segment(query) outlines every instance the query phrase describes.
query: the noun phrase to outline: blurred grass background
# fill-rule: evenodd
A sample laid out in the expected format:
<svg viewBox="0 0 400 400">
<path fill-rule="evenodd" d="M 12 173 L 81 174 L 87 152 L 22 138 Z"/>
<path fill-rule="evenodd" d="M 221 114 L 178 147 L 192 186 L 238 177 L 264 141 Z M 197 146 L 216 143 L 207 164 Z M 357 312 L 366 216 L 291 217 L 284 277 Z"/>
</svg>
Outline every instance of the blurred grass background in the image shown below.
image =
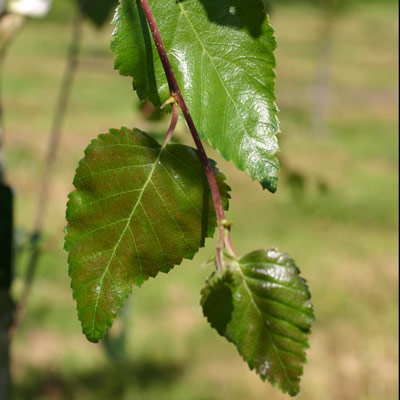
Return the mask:
<svg viewBox="0 0 400 400">
<path fill-rule="evenodd" d="M 393 400 L 398 398 L 398 315 L 398 234 L 398 116 L 398 52 L 398 7 L 396 3 L 379 1 L 360 5 L 342 15 L 335 26 L 330 103 L 325 136 L 310 131 L 310 109 L 321 21 L 319 12 L 310 6 L 278 5 L 271 19 L 278 37 L 277 95 L 282 129 L 280 138 L 284 167 L 277 195 L 271 195 L 211 150 L 209 154 L 218 161 L 232 188 L 232 199 L 228 218 L 235 221 L 233 239 L 239 254 L 261 247 L 277 247 L 295 257 L 311 288 L 317 319 L 314 327 L 299 399 L 316 400 Z M 15 395 L 17 399 L 114 399 L 164 400 L 287 399 L 250 372 L 233 347 L 208 326 L 199 305 L 199 292 L 212 267 L 199 267 L 213 251 L 212 239 L 192 262 L 185 262 L 167 275 L 161 275 L 135 291 L 128 305 L 127 350 L 125 360 L 111 363 L 101 345 L 90 344 L 82 335 L 71 294 L 65 253 L 62 249 L 65 206 L 76 166 L 90 140 L 111 127 L 150 127 L 138 110 L 136 97 L 131 88 L 131 79 L 122 77 L 113 70 L 113 55 L 108 51 L 111 25 L 99 32 L 87 24 L 84 34 L 84 43 L 51 191 L 51 206 L 48 212 L 43 253 L 25 318 L 12 348 Z M 71 5 L 68 1 L 56 0 L 50 16 L 43 21 L 28 21 L 11 48 L 4 68 L 4 91 L 7 163 L 7 179 L 16 190 L 16 226 L 27 233 L 31 229 L 53 108 L 64 67 L 71 28 Z M 14 291 L 19 295 L 26 259 L 19 258 Z M 304 180 L 303 185 L 294 185 L 287 171 L 296 171 Z M 181 123 L 178 133 L 182 141 L 189 144 L 189 136 Z M 165 120 L 157 129 L 169 123 Z"/>
</svg>

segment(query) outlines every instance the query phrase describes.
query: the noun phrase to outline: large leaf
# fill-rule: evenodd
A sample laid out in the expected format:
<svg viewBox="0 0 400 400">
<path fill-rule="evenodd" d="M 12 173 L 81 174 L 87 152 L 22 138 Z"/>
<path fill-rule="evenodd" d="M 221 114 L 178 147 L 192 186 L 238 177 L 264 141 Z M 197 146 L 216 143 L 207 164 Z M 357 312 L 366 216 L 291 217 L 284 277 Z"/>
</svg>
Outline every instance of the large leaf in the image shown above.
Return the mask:
<svg viewBox="0 0 400 400">
<path fill-rule="evenodd" d="M 246 170 L 252 178 L 260 181 L 263 187 L 275 192 L 277 184 L 278 162 L 274 155 L 278 151 L 277 134 L 279 130 L 274 92 L 275 84 L 275 61 L 273 53 L 276 44 L 273 32 L 260 0 L 187 0 L 183 1 L 169 0 L 152 0 L 150 4 L 183 95 L 202 139 L 207 139 L 227 160 L 231 159 L 240 170 Z M 122 74 L 134 77 L 133 85 L 141 99 L 149 98 L 156 107 L 170 96 L 167 83 L 157 51 L 138 1 L 134 0 L 121 0 L 114 19 L 115 28 L 111 48 L 116 53 L 115 66 Z"/>
<path fill-rule="evenodd" d="M 300 272 L 291 258 L 272 249 L 268 251 L 262 250 L 253 252 L 237 260 L 232 261 L 223 275 L 218 273 L 213 275 L 202 292 L 202 301 L 203 311 L 212 326 L 222 335 L 235 344 L 239 352 L 251 369 L 255 369 L 263 380 L 268 379 L 272 384 L 276 384 L 285 392 L 295 396 L 299 391 L 299 384 L 306 358 L 305 351 L 308 347 L 307 335 L 314 317 L 308 289 L 304 280 L 299 277 Z"/>
<path fill-rule="evenodd" d="M 77 0 L 80 6 L 83 14 L 95 24 L 100 28 L 105 22 L 110 21 L 109 17 L 110 17 L 111 10 L 115 9 L 118 3 L 118 0 Z"/>
<path fill-rule="evenodd" d="M 69 273 L 72 279 L 72 287 L 84 333 L 90 341 L 96 342 L 104 336 L 106 328 L 111 325 L 116 316 L 117 309 L 121 309 L 134 284 L 139 286 L 150 277 L 154 277 L 160 272 L 167 272 L 175 265 L 180 264 L 183 258 L 191 259 L 204 243 L 204 239 L 213 235 L 216 224 L 216 216 L 208 184 L 197 151 L 187 146 L 172 144 L 162 147 L 153 139 L 141 131 L 122 128 L 100 136 L 88 146 L 76 172 L 74 183 L 75 189 L 69 196 L 66 216 L 68 223 L 65 240 L 65 248 L 69 253 Z M 228 206 L 228 187 L 224 182 L 224 176 L 214 168 L 224 205 Z"/>
</svg>

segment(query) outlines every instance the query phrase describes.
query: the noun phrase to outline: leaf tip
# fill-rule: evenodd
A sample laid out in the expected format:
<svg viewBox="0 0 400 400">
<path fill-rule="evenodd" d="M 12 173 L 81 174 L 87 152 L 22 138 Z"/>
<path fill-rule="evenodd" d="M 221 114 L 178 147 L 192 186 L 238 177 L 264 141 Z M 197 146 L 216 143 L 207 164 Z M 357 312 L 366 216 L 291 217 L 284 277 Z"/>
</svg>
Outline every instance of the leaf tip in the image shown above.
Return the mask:
<svg viewBox="0 0 400 400">
<path fill-rule="evenodd" d="M 264 179 L 260 181 L 261 187 L 262 185 L 263 190 L 267 190 L 272 193 L 276 193 L 278 184 L 278 178 L 276 177 L 271 177 L 268 179 Z"/>
<path fill-rule="evenodd" d="M 96 337 L 92 337 L 92 336 L 86 334 L 85 336 L 89 342 L 95 344 L 99 343 L 100 339 Z"/>
</svg>

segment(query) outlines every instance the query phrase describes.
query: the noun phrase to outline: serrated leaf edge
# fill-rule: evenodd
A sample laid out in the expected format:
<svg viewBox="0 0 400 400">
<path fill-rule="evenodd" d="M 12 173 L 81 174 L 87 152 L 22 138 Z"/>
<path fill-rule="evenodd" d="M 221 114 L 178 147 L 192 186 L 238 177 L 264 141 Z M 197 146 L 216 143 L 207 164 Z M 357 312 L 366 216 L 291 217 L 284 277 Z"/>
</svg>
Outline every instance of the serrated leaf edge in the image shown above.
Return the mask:
<svg viewBox="0 0 400 400">
<path fill-rule="evenodd" d="M 78 166 L 75 171 L 75 177 L 78 172 L 91 148 L 108 135 L 116 135 L 119 131 L 130 130 L 123 126 L 119 130 L 115 129 L 110 129 L 108 133 L 99 134 L 96 138 L 92 139 L 84 151 L 84 157 L 79 161 Z M 155 276 L 145 276 L 142 282 L 138 285 L 135 281 L 131 288 L 123 298 L 123 303 L 125 303 L 129 296 L 133 291 L 133 286 L 141 287 L 145 282 L 151 278 L 155 278 L 160 272 L 166 274 L 177 266 L 181 265 L 184 260 L 192 260 L 196 254 L 196 252 L 190 256 L 184 255 L 179 263 L 174 264 L 168 271 L 159 270 Z M 105 328 L 100 332 L 103 333 L 99 336 L 94 335 L 95 317 L 93 320 L 93 326 L 90 334 L 83 331 L 88 340 L 94 343 L 96 343 L 103 338 L 106 332 L 107 328 L 111 328 L 114 321 L 117 316 L 117 312 L 111 311 L 112 319 L 113 320 L 107 319 Z M 229 191 L 231 190 L 230 186 L 226 183 L 226 177 L 216 166 L 216 161 L 210 160 L 216 178 L 225 189 L 226 193 L 226 201 L 224 205 L 224 209 L 228 209 L 230 196 Z M 164 150 L 167 146 L 161 146 L 155 139 L 136 128 L 132 128 L 132 131 L 139 131 L 152 139 L 160 147 L 156 150 L 160 150 L 156 160 L 147 180 L 143 186 L 142 192 L 144 192 L 146 186 L 153 173 L 156 166 Z M 83 313 L 78 308 L 76 291 L 73 287 L 72 274 L 72 268 L 69 262 L 70 256 L 68 254 L 68 274 L 71 279 L 70 287 L 72 290 L 73 298 L 76 302 L 76 308 L 79 320 L 83 322 L 81 317 Z M 74 245 L 68 241 L 68 234 L 67 227 L 65 227 L 64 249 L 69 252 Z M 110 264 L 111 257 L 108 263 L 108 265 L 102 276 L 102 281 L 96 302 L 96 309 L 93 314 L 96 315 L 98 303 L 100 296 L 102 283 L 106 275 Z M 67 214 L 73 193 L 77 191 L 75 188 L 73 191 L 68 194 L 68 199 L 66 212 Z M 213 225 L 214 231 L 217 226 L 217 220 Z M 141 197 L 140 195 L 136 203 L 139 203 Z M 114 247 L 114 252 L 117 247 L 118 243 Z M 130 215 L 132 217 L 135 208 Z M 120 234 L 122 238 L 124 233 Z M 129 226 L 129 221 L 126 225 Z M 203 244 L 200 248 L 204 247 Z"/>
</svg>

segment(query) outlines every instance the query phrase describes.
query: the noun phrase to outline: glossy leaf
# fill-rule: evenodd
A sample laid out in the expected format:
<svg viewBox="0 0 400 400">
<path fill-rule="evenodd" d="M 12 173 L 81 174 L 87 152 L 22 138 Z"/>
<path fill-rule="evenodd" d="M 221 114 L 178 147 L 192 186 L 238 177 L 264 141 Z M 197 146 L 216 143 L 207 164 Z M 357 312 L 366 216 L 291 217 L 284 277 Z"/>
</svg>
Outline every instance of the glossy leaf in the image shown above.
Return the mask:
<svg viewBox="0 0 400 400">
<path fill-rule="evenodd" d="M 85 334 L 90 341 L 98 342 L 115 319 L 117 310 L 121 309 L 134 284 L 140 286 L 150 277 L 155 277 L 160 271 L 166 273 L 185 258 L 191 259 L 204 243 L 205 238 L 213 235 L 216 224 L 216 216 L 208 184 L 197 151 L 187 146 L 172 143 L 163 148 L 152 138 L 139 130 L 123 128 L 100 136 L 88 146 L 76 172 L 74 183 L 75 189 L 69 196 L 66 216 L 68 224 L 66 229 L 65 248 L 69 253 L 68 262 L 74 298 L 77 302 L 78 314 Z M 225 177 L 215 168 L 216 177 L 225 207 L 228 208 L 228 187 L 224 182 Z"/>
<path fill-rule="evenodd" d="M 291 258 L 272 249 L 255 251 L 231 262 L 224 274 L 216 273 L 210 278 L 202 292 L 202 301 L 203 311 L 212 326 L 223 336 L 236 345 L 239 352 L 252 371 L 254 368 L 263 380 L 267 379 L 273 384 L 277 384 L 282 390 L 293 396 L 299 392 L 300 377 L 303 372 L 303 365 L 306 361 L 305 350 L 309 347 L 307 337 L 314 317 L 308 288 L 305 281 L 298 276 L 300 272 Z"/>
<path fill-rule="evenodd" d="M 275 192 L 277 185 L 277 173 L 279 165 L 275 155 L 278 150 L 277 135 L 279 128 L 274 92 L 275 86 L 275 59 L 273 54 L 276 44 L 273 32 L 260 0 L 202 0 L 180 1 L 172 0 L 156 1 L 152 0 L 150 4 L 183 95 L 202 139 L 207 140 L 219 151 L 226 160 L 232 160 L 240 170 L 246 170 L 253 179 L 259 180 L 263 187 Z M 156 107 L 166 100 L 170 94 L 162 66 L 139 2 L 135 0 L 121 0 L 114 19 L 115 29 L 111 46 L 116 55 L 115 66 L 121 74 L 133 77 L 133 86 L 142 100 L 148 98 Z"/>
<path fill-rule="evenodd" d="M 96 25 L 100 27 L 107 22 L 111 22 L 110 14 L 117 6 L 119 0 L 77 0 L 80 6 L 83 14 Z"/>
</svg>

